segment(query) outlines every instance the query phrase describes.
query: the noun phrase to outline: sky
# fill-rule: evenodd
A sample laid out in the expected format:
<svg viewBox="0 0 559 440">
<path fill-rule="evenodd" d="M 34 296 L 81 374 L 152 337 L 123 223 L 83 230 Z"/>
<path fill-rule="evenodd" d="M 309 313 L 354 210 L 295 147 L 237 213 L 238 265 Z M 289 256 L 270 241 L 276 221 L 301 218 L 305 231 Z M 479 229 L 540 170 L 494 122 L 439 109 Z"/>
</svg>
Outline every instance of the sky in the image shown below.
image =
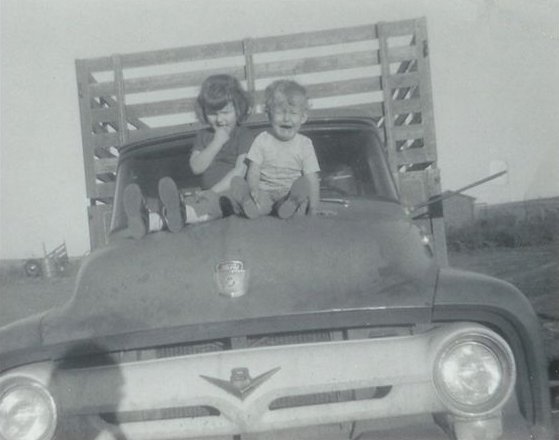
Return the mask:
<svg viewBox="0 0 559 440">
<path fill-rule="evenodd" d="M 559 137 L 556 132 L 559 122 L 559 28 L 556 21 L 559 14 L 559 0 L 314 0 L 31 0 L 0 0 L 0 259 L 41 257 L 44 245 L 50 250 L 64 241 L 71 256 L 81 256 L 89 250 L 89 237 L 75 69 L 75 59 L 216 42 L 353 26 L 420 17 L 427 17 L 438 158 L 443 190 L 457 189 L 506 167 L 507 177 L 466 192 L 480 203 L 498 203 L 559 195 Z"/>
</svg>

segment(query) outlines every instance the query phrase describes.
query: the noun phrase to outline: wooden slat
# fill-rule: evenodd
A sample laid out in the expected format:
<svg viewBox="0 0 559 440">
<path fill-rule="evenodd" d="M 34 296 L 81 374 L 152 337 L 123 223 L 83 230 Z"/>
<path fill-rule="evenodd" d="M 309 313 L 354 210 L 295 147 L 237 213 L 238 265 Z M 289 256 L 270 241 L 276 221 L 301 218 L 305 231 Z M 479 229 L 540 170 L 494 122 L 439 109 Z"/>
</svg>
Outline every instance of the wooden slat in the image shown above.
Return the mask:
<svg viewBox="0 0 559 440">
<path fill-rule="evenodd" d="M 117 166 L 118 158 L 104 158 L 95 160 L 95 171 L 97 175 L 102 174 L 111 173 L 115 173 Z"/>
<path fill-rule="evenodd" d="M 252 39 L 244 39 L 242 45 L 243 43 L 243 51 L 245 58 L 245 77 L 248 91 L 252 93 L 255 89 L 255 80 L 254 65 L 253 56 Z"/>
<path fill-rule="evenodd" d="M 147 130 L 138 130 L 130 132 L 130 141 L 133 142 L 141 141 L 155 137 L 168 135 L 181 133 L 190 130 L 197 130 L 202 128 L 202 124 L 198 123 L 194 123 L 192 124 L 182 124 L 172 125 L 161 127 L 151 128 Z"/>
<path fill-rule="evenodd" d="M 416 72 L 412 72 L 408 73 L 391 75 L 388 79 L 389 86 L 393 89 L 397 88 L 417 86 L 419 83 L 419 74 Z"/>
<path fill-rule="evenodd" d="M 407 113 L 418 112 L 422 110 L 422 101 L 418 98 L 414 98 L 410 99 L 392 100 L 393 110 L 394 114 L 400 114 Z"/>
<path fill-rule="evenodd" d="M 419 151 L 422 149 L 407 149 L 397 152 L 396 157 L 398 166 L 409 165 L 420 163 L 432 163 L 437 159 L 434 156 L 427 154 L 423 151 Z"/>
<path fill-rule="evenodd" d="M 112 70 L 112 61 L 110 56 L 105 56 L 103 57 L 94 58 L 86 59 L 79 59 L 75 62 L 82 64 L 84 69 L 89 73 L 95 72 L 106 71 Z"/>
<path fill-rule="evenodd" d="M 122 54 L 122 62 L 123 68 L 132 68 L 200 60 L 213 59 L 227 57 L 242 56 L 242 41 L 229 41 L 210 44 L 174 48 L 162 50 L 146 51 L 127 54 Z M 83 60 L 85 68 L 92 72 L 96 72 L 112 70 L 112 63 L 110 57 L 101 57 L 99 58 L 87 59 Z"/>
<path fill-rule="evenodd" d="M 83 62 L 78 60 L 75 64 L 76 66 L 78 94 L 80 113 L 81 137 L 82 140 L 86 193 L 89 198 L 95 193 L 95 173 L 93 149 L 93 136 L 92 129 L 93 125 L 91 111 L 91 98 L 89 91 L 90 76 L 87 68 Z"/>
<path fill-rule="evenodd" d="M 229 41 L 216 43 L 174 48 L 172 49 L 140 52 L 122 55 L 122 64 L 124 68 L 132 68 L 174 63 L 214 59 L 228 57 L 243 56 L 242 45 L 242 41 Z"/>
<path fill-rule="evenodd" d="M 118 109 L 115 107 L 108 108 L 90 109 L 91 119 L 93 124 L 98 123 L 103 123 L 112 122 L 116 123 L 118 120 Z"/>
<path fill-rule="evenodd" d="M 390 87 L 382 87 L 385 114 L 384 115 L 383 124 L 388 160 L 392 175 L 396 176 L 398 170 L 397 163 L 395 156 L 396 149 L 396 145 L 393 133 L 394 119 L 392 93 Z M 383 84 L 387 84 L 391 75 L 389 55 L 388 56 L 387 28 L 385 24 L 379 22 L 377 29 L 379 40 L 379 59 L 381 63 L 381 76 Z M 398 180 L 395 179 L 396 183 L 399 184 Z"/>
<path fill-rule="evenodd" d="M 135 78 L 125 79 L 124 83 L 127 94 L 148 92 L 178 88 L 194 87 L 198 86 L 210 75 L 222 73 L 233 75 L 241 80 L 244 79 L 244 68 L 237 66 L 218 68 L 196 71 L 161 75 L 157 75 Z M 92 96 L 100 96 L 111 95 L 115 93 L 114 82 L 101 82 L 91 86 L 91 92 Z"/>
<path fill-rule="evenodd" d="M 115 102 L 117 110 L 118 122 L 119 145 L 124 145 L 128 139 L 128 128 L 126 111 L 124 82 L 122 69 L 121 56 L 117 55 L 113 55 L 113 66 L 115 78 L 116 98 Z"/>
<path fill-rule="evenodd" d="M 372 40 L 377 38 L 375 26 L 364 26 L 345 28 L 293 34 L 277 37 L 266 37 L 253 40 L 253 50 L 256 55 L 258 53 L 307 48 L 328 45 L 336 45 L 342 43 L 348 43 L 366 40 Z"/>
<path fill-rule="evenodd" d="M 115 182 L 111 182 L 99 183 L 99 181 L 96 185 L 95 197 L 92 198 L 99 199 L 105 199 L 109 198 L 109 199 L 114 197 L 115 187 Z"/>
<path fill-rule="evenodd" d="M 114 146 L 118 145 L 118 133 L 98 133 L 94 134 L 93 139 L 93 147 L 107 147 Z"/>
<path fill-rule="evenodd" d="M 297 59 L 257 64 L 254 67 L 256 78 L 265 78 L 279 76 L 284 76 L 317 72 L 333 71 L 378 65 L 379 61 L 377 50 L 372 50 L 343 54 L 331 55 L 319 57 Z"/>
<path fill-rule="evenodd" d="M 384 110 L 382 102 L 373 102 L 366 104 L 360 104 L 345 106 L 341 106 L 338 108 L 359 109 L 365 111 L 373 118 L 378 118 L 384 116 Z"/>
<path fill-rule="evenodd" d="M 424 129 L 423 125 L 415 124 L 417 125 L 412 125 L 393 127 L 393 136 L 395 141 L 398 141 L 423 138 L 424 134 Z"/>
<path fill-rule="evenodd" d="M 193 111 L 196 98 L 184 98 L 180 99 L 167 100 L 138 104 L 131 104 L 126 107 L 128 114 L 136 118 L 150 117 L 189 112 Z"/>
<path fill-rule="evenodd" d="M 388 63 L 394 63 L 412 60 L 417 58 L 418 56 L 416 49 L 416 46 L 397 46 L 399 47 L 388 48 Z"/>
<path fill-rule="evenodd" d="M 383 27 L 383 35 L 388 38 L 407 35 L 414 34 L 415 30 L 415 20 L 405 20 L 394 22 L 380 22 L 379 25 Z"/>
<path fill-rule="evenodd" d="M 379 77 L 369 77 L 367 78 L 361 78 L 331 82 L 319 84 L 313 84 L 306 87 L 309 95 L 313 98 L 318 98 L 336 96 L 347 95 L 377 91 L 381 91 L 381 82 Z"/>
<path fill-rule="evenodd" d="M 90 85 L 90 95 L 93 97 L 107 96 L 106 97 L 112 96 L 116 94 L 116 87 L 114 81 L 109 81 L 103 82 L 94 83 Z"/>
<path fill-rule="evenodd" d="M 237 66 L 230 66 L 232 67 L 214 68 L 212 69 L 155 76 L 129 79 L 125 80 L 125 85 L 128 93 L 136 93 L 149 92 L 176 88 L 199 87 L 208 76 L 216 74 L 229 74 L 241 80 L 245 79 L 244 68 Z"/>
<path fill-rule="evenodd" d="M 424 141 L 425 145 L 424 150 L 429 152 L 429 154 L 436 156 L 435 122 L 432 95 L 432 91 L 430 69 L 428 54 L 426 21 L 424 18 L 415 21 L 416 31 L 416 37 L 417 43 L 415 47 L 417 51 L 418 69 L 420 77 L 420 98 L 422 102 L 422 121 L 424 128 Z M 440 191 L 440 183 L 437 190 Z"/>
<path fill-rule="evenodd" d="M 128 117 L 127 122 L 136 128 L 150 128 L 145 123 L 140 120 L 136 118 Z M 101 100 L 105 103 L 112 107 L 117 105 L 116 101 L 113 99 L 109 97 L 102 97 Z"/>
</svg>

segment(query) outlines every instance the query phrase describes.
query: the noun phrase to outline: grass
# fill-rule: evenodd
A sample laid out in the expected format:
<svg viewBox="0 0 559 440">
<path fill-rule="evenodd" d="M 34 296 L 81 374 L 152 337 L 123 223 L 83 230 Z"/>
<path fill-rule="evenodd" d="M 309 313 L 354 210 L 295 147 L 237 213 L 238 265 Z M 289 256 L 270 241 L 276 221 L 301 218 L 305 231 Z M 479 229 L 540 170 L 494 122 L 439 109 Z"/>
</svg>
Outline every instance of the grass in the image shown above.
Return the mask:
<svg viewBox="0 0 559 440">
<path fill-rule="evenodd" d="M 544 246 L 559 242 L 559 214 L 551 212 L 544 216 L 528 218 L 521 220 L 510 214 L 499 214 L 486 219 L 480 219 L 473 223 L 459 228 L 449 227 L 447 235 L 448 250 L 453 251 L 475 250 L 489 248 L 512 248 Z"/>
</svg>

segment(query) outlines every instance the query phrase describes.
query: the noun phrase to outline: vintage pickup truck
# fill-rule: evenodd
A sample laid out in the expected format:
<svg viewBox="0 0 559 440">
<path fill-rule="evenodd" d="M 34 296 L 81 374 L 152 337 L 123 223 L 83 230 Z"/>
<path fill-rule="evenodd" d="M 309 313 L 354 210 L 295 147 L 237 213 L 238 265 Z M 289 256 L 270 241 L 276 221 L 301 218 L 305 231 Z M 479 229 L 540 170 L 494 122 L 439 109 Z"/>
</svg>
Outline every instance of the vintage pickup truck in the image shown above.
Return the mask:
<svg viewBox="0 0 559 440">
<path fill-rule="evenodd" d="M 187 165 L 194 132 L 169 135 L 131 144 L 122 149 L 119 160 L 110 245 L 93 252 L 81 266 L 73 299 L 63 306 L 0 329 L 0 438 L 4 440 L 96 439 L 159 440 L 200 438 L 215 439 L 253 439 L 488 440 L 553 439 L 546 367 L 537 318 L 525 297 L 514 286 L 490 277 L 440 267 L 434 260 L 429 239 L 414 225 L 400 201 L 374 121 L 361 111 L 314 111 L 303 132 L 312 138 L 321 167 L 321 202 L 318 214 L 282 220 L 271 216 L 252 220 L 234 216 L 186 227 L 176 233 L 161 231 L 136 240 L 121 237 L 126 228 L 122 204 L 122 189 L 131 181 L 139 184 L 149 200 L 156 197 L 159 178 L 171 175 L 184 192 L 198 186 Z M 256 116 L 247 123 L 256 131 L 265 129 L 265 120 Z"/>
</svg>

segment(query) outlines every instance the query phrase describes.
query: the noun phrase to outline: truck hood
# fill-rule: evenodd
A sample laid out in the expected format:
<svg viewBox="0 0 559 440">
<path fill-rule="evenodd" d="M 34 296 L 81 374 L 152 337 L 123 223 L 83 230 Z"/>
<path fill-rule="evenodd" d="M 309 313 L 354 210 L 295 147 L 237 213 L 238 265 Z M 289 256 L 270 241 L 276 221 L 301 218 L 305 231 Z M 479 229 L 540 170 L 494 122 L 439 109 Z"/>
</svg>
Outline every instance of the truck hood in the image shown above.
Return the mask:
<svg viewBox="0 0 559 440">
<path fill-rule="evenodd" d="M 93 254 L 82 266 L 73 299 L 63 307 L 47 314 L 42 323 L 43 343 L 48 344 L 188 326 L 207 326 L 258 318 L 273 318 L 324 312 L 353 310 L 422 309 L 429 315 L 433 296 L 436 272 L 433 262 L 420 238 L 419 230 L 406 219 L 400 205 L 386 202 L 364 202 L 345 207 L 336 205 L 323 216 L 296 217 L 286 221 L 271 217 L 250 220 L 234 217 L 186 227 L 179 233 L 162 232 L 151 234 L 140 240 L 123 240 Z M 233 298 L 221 295 L 216 280 L 216 265 L 231 261 L 242 261 L 248 273 L 248 289 L 245 295 Z"/>
<path fill-rule="evenodd" d="M 348 207 L 334 206 L 322 216 L 296 217 L 286 221 L 271 217 L 249 220 L 233 216 L 225 219 L 187 227 L 175 235 L 165 232 L 150 234 L 141 240 L 122 240 L 94 254 L 81 268 L 74 298 L 63 308 L 48 315 L 43 322 L 43 341 L 49 343 L 172 327 L 338 310 L 386 308 L 429 308 L 434 291 L 435 273 L 433 262 L 420 239 L 419 231 L 405 217 L 400 206 L 386 202 L 357 202 Z M 241 261 L 248 272 L 248 289 L 245 295 L 234 298 L 219 295 L 215 266 L 228 261 Z"/>
</svg>

